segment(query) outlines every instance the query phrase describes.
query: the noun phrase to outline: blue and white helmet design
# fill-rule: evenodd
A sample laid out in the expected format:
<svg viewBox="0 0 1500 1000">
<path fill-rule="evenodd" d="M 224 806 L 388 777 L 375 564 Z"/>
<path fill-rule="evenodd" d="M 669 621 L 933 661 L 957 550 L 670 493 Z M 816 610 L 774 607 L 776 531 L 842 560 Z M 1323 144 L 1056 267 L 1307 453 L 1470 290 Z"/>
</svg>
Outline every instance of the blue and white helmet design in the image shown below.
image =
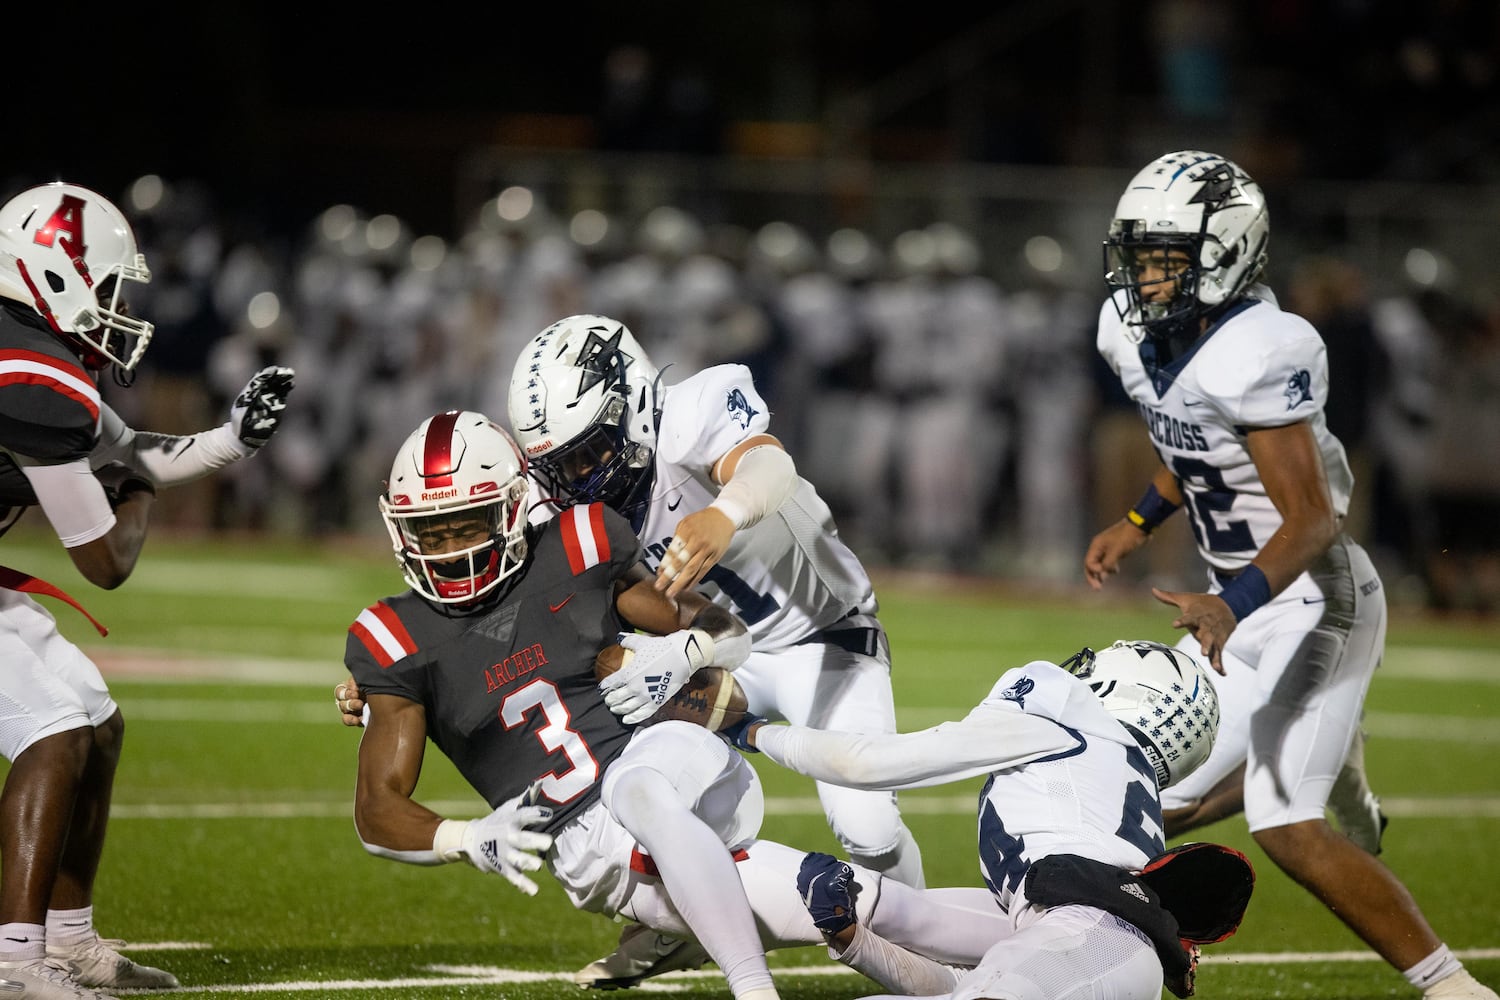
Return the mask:
<svg viewBox="0 0 1500 1000">
<path fill-rule="evenodd" d="M 509 423 L 538 480 L 558 504 L 603 502 L 628 517 L 649 500 L 649 486 L 660 408 L 660 374 L 625 324 L 605 316 L 584 314 L 564 318 L 541 331 L 522 350 L 513 371 L 508 401 Z"/>
<path fill-rule="evenodd" d="M 1130 181 L 1117 206 L 1104 247 L 1106 281 L 1130 333 L 1137 341 L 1147 334 L 1160 338 L 1177 334 L 1209 312 L 1240 299 L 1261 274 L 1267 259 L 1269 217 L 1265 196 L 1259 185 L 1233 161 L 1212 152 L 1185 150 L 1166 154 L 1145 167 Z M 1141 295 L 1140 256 L 1176 251 L 1187 254 L 1188 268 L 1172 279 L 1180 283 L 1170 302 L 1143 303 Z"/>
<path fill-rule="evenodd" d="M 1143 749 L 1156 775 L 1158 790 L 1165 789 L 1189 775 L 1207 760 L 1216 736 L 1220 718 L 1219 703 L 1215 687 L 1201 661 L 1182 650 L 1153 641 L 1119 641 L 1096 653 L 1087 647 L 1061 665 L 1088 684 L 1108 712 L 1119 721 Z"/>
</svg>

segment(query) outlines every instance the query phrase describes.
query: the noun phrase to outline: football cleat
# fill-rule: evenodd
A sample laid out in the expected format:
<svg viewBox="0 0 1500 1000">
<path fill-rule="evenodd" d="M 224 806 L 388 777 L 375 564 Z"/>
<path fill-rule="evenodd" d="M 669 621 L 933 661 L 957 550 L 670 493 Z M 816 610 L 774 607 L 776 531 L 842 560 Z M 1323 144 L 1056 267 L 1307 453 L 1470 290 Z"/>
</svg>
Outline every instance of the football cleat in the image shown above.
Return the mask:
<svg viewBox="0 0 1500 1000">
<path fill-rule="evenodd" d="M 1423 994 L 1423 1000 L 1500 1000 L 1495 991 L 1477 980 L 1465 968 L 1428 987 Z"/>
<path fill-rule="evenodd" d="M 104 939 L 96 936 L 88 942 L 72 946 L 55 945 L 49 941 L 47 949 L 48 958 L 71 964 L 74 980 L 87 987 L 121 989 L 166 989 L 180 986 L 176 976 L 162 970 L 140 964 L 120 954 L 117 949 L 125 947 L 125 941 L 114 939 Z"/>
<path fill-rule="evenodd" d="M 114 998 L 82 985 L 71 976 L 69 964 L 55 958 L 49 957 L 28 960 L 0 962 L 0 997 L 22 1000 L 114 1000 Z"/>
<path fill-rule="evenodd" d="M 661 934 L 642 924 L 631 923 L 622 930 L 618 946 L 613 953 L 595 961 L 573 974 L 574 982 L 585 989 L 612 990 L 633 987 L 643 980 L 669 972 L 699 968 L 709 961 L 708 953 L 695 941 Z"/>
<path fill-rule="evenodd" d="M 819 931 L 827 935 L 836 934 L 857 922 L 855 904 L 861 887 L 854 879 L 854 871 L 850 865 L 830 855 L 821 853 L 809 853 L 802 863 L 797 878 L 798 893 Z"/>
</svg>

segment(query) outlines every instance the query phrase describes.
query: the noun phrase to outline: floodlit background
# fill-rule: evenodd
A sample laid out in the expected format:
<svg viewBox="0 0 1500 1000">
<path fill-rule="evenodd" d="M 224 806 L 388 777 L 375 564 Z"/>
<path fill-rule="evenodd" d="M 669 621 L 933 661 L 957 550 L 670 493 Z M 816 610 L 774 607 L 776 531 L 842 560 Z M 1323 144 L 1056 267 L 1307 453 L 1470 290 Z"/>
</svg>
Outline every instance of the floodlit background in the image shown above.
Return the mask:
<svg viewBox="0 0 1500 1000">
<path fill-rule="evenodd" d="M 1143 431 L 1091 348 L 1103 288 L 1099 245 L 1124 181 L 1163 151 L 1202 147 L 1234 157 L 1266 188 L 1274 221 L 1269 279 L 1283 302 L 1319 325 L 1333 365 L 1329 419 L 1351 453 L 1360 484 L 1349 530 L 1375 554 L 1395 603 L 1486 615 L 1500 603 L 1500 337 L 1493 263 L 1500 255 L 1500 16 L 1492 3 L 1276 2 L 1026 0 L 996 4 L 765 1 L 753 4 L 422 5 L 387 14 L 352 5 L 216 4 L 22 28 L 1 188 L 66 176 L 114 196 L 136 220 L 157 278 L 135 309 L 159 324 L 137 386 L 110 399 L 140 425 L 184 432 L 212 424 L 249 372 L 272 358 L 298 367 L 300 389 L 277 447 L 225 480 L 163 504 L 162 527 L 301 535 L 378 532 L 373 503 L 395 445 L 424 417 L 447 406 L 479 407 L 504 422 L 504 393 L 518 345 L 561 314 L 599 310 L 625 319 L 673 380 L 715 361 L 747 362 L 773 411 L 773 426 L 835 508 L 842 529 L 871 565 L 967 572 L 1075 587 L 1085 540 L 1139 496 L 1151 458 Z M 1168 583 L 1199 578 L 1184 524 L 1173 525 L 1133 571 Z"/>
</svg>

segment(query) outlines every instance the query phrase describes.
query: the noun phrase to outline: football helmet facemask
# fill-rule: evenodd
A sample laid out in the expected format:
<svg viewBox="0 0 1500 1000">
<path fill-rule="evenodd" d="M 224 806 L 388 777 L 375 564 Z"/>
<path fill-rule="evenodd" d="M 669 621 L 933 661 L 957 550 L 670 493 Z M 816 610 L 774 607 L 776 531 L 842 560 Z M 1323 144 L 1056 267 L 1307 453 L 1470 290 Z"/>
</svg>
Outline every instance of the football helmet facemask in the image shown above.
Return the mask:
<svg viewBox="0 0 1500 1000">
<path fill-rule="evenodd" d="M 386 494 L 379 498 L 379 506 L 407 584 L 428 600 L 443 604 L 471 604 L 489 593 L 523 567 L 528 550 L 525 536 L 528 487 L 525 460 L 511 436 L 486 416 L 472 411 L 447 411 L 426 419 L 403 443 L 393 464 Z"/>
<path fill-rule="evenodd" d="M 1187 777 L 1207 760 L 1217 734 L 1220 714 L 1216 689 L 1201 663 L 1183 650 L 1152 641 L 1119 641 L 1096 653 L 1087 647 L 1060 665 L 1087 683 L 1109 713 L 1117 719 L 1144 750 L 1155 774 L 1159 791 Z"/>
<path fill-rule="evenodd" d="M 97 369 L 112 363 L 129 372 L 140 360 L 152 336 L 153 324 L 126 314 L 125 282 L 147 283 L 152 279 L 131 227 L 117 207 L 102 195 L 77 185 L 57 182 L 29 189 L 0 206 L 0 287 L 12 297 L 30 303 L 61 337 L 82 344 L 85 364 Z"/>
<path fill-rule="evenodd" d="M 603 316 L 583 314 L 565 318 L 546 328 L 523 348 L 513 372 L 508 401 L 510 423 L 539 483 L 553 501 L 565 505 L 602 501 L 629 519 L 648 502 L 659 418 L 660 375 L 625 324 Z"/>
<path fill-rule="evenodd" d="M 1269 220 L 1266 200 L 1260 187 L 1240 166 L 1217 154 L 1187 149 L 1162 156 L 1137 173 L 1118 203 L 1104 248 L 1105 280 L 1129 335 L 1137 343 L 1146 335 L 1158 339 L 1198 337 L 1201 319 L 1241 298 L 1259 277 L 1267 259 Z M 1172 295 L 1147 302 L 1141 291 L 1161 281 L 1175 282 Z"/>
</svg>

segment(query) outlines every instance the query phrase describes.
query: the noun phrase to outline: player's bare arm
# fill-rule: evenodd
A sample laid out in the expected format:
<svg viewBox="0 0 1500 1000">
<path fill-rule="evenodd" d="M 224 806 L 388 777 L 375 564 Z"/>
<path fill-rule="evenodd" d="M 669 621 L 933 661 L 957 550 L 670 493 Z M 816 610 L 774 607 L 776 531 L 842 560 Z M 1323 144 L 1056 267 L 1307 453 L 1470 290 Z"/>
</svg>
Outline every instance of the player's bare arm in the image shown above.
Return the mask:
<svg viewBox="0 0 1500 1000">
<path fill-rule="evenodd" d="M 658 570 L 656 587 L 674 597 L 694 588 L 724 555 L 736 531 L 754 525 L 774 511 L 790 496 L 797 483 L 796 465 L 777 438 L 768 434 L 757 434 L 741 442 L 716 461 L 710 475 L 723 488 L 717 498 L 706 508 L 688 515 L 677 525 L 672 543 Z"/>
<path fill-rule="evenodd" d="M 1284 519 L 1281 526 L 1250 563 L 1263 574 L 1269 589 L 1265 599 L 1277 595 L 1302 573 L 1328 548 L 1339 532 L 1339 519 L 1334 511 L 1322 460 L 1309 424 L 1300 422 L 1280 427 L 1256 429 L 1247 433 L 1247 447 L 1268 495 Z M 1199 641 L 1212 666 L 1222 674 L 1222 651 L 1239 620 L 1228 602 L 1218 595 L 1167 592 L 1153 588 L 1154 597 L 1179 609 L 1173 628 L 1185 628 Z"/>
<path fill-rule="evenodd" d="M 394 695 L 372 695 L 369 700 L 369 718 L 359 748 L 354 813 L 355 827 L 362 842 L 392 851 L 430 851 L 441 817 L 410 798 L 419 778 L 425 750 L 426 718 L 423 705 Z"/>
<path fill-rule="evenodd" d="M 155 500 L 155 493 L 150 484 L 141 479 L 128 479 L 120 485 L 112 500 L 116 524 L 103 536 L 67 550 L 71 559 L 82 575 L 92 583 L 104 589 L 113 589 L 121 585 L 131 574 L 147 537 L 150 512 Z"/>
<path fill-rule="evenodd" d="M 1151 532 L 1161 522 L 1146 519 L 1135 507 L 1117 521 L 1097 534 L 1092 540 L 1086 553 L 1084 566 L 1086 580 L 1093 589 L 1100 590 L 1108 577 L 1118 573 L 1121 561 L 1148 542 Z M 1182 498 L 1175 476 L 1163 465 L 1158 464 L 1147 497 L 1154 493 L 1160 502 L 1156 512 L 1167 511 L 1161 517 L 1169 516 L 1170 512 L 1181 506 Z"/>
<path fill-rule="evenodd" d="M 746 626 L 736 615 L 711 603 L 693 591 L 674 598 L 657 590 L 651 576 L 639 563 L 622 582 L 624 589 L 617 593 L 616 607 L 625 622 L 639 629 L 647 629 L 656 635 L 621 634 L 619 643 L 632 653 L 626 664 L 600 681 L 606 705 L 629 725 L 640 724 L 653 715 L 702 667 L 717 666 L 732 671 L 749 657 L 751 642 Z"/>
</svg>

